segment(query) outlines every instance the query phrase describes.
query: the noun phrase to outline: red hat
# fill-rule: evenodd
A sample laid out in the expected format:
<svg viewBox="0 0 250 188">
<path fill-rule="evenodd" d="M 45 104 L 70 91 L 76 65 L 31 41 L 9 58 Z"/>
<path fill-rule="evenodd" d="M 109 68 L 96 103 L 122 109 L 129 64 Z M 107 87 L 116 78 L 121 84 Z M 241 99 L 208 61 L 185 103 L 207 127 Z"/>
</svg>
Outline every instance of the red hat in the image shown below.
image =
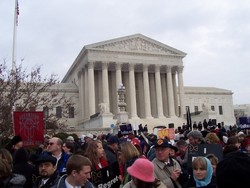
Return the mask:
<svg viewBox="0 0 250 188">
<path fill-rule="evenodd" d="M 131 142 L 133 145 L 137 145 L 140 146 L 140 140 L 137 138 L 133 138 L 131 141 Z"/>
<path fill-rule="evenodd" d="M 145 182 L 153 182 L 155 181 L 154 172 L 154 166 L 152 162 L 147 159 L 143 158 L 138 158 L 131 166 L 127 168 L 127 172 L 132 176 Z"/>
</svg>

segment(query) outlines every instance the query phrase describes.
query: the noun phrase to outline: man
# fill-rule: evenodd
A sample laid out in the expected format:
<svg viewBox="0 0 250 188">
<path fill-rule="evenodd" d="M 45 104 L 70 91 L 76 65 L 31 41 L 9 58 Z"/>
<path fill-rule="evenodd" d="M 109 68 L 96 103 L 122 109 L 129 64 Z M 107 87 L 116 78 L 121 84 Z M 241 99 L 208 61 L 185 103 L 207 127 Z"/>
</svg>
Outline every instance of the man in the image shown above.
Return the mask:
<svg viewBox="0 0 250 188">
<path fill-rule="evenodd" d="M 60 138 L 56 137 L 52 137 L 49 141 L 48 145 L 47 150 L 51 155 L 57 159 L 56 166 L 58 171 L 60 175 L 65 174 L 66 170 L 66 164 L 69 157 L 69 155 L 64 152 L 63 153 L 62 145 L 63 147 L 63 142 Z"/>
<path fill-rule="evenodd" d="M 179 177 L 181 173 L 181 168 L 178 162 L 174 159 L 170 157 L 169 158 L 170 149 L 170 145 L 166 139 L 158 139 L 154 145 L 153 148 L 154 146 L 156 156 L 154 160 L 152 161 L 154 164 L 154 171 L 155 177 L 164 183 L 167 188 L 181 188 L 181 186 L 178 180 Z"/>
<path fill-rule="evenodd" d="M 246 187 L 250 187 L 249 175 L 250 173 L 250 157 L 244 153 L 239 151 L 234 151 L 236 152 L 231 152 L 226 155 L 225 156 L 218 164 L 216 168 L 216 177 L 217 187 L 220 188 L 225 188 Z"/>
<path fill-rule="evenodd" d="M 11 140 L 11 146 L 10 151 L 12 155 L 13 157 L 14 155 L 15 151 L 23 147 L 23 143 L 22 138 L 20 135 L 15 135 Z"/>
<path fill-rule="evenodd" d="M 89 159 L 81 155 L 75 154 L 77 155 L 72 155 L 69 159 L 66 166 L 67 172 L 67 174 L 63 175 L 58 182 L 57 185 L 53 186 L 53 188 L 73 188 L 71 187 L 78 188 L 94 188 L 93 184 L 87 180 L 91 177 L 90 175 L 91 171 L 91 167 L 92 165 Z"/>
<path fill-rule="evenodd" d="M 109 165 L 117 161 L 117 151 L 119 147 L 119 141 L 117 137 L 113 135 L 110 135 L 107 139 L 107 144 L 104 150 L 107 158 L 108 162 Z"/>
<path fill-rule="evenodd" d="M 46 156 L 41 156 L 36 162 L 39 172 L 39 176 L 36 181 L 33 187 L 34 188 L 50 188 L 57 183 L 59 179 L 59 175 L 57 171 L 56 164 L 57 159 L 49 155 Z"/>
<path fill-rule="evenodd" d="M 200 131 L 196 130 L 194 130 L 190 132 L 187 134 L 188 141 L 189 139 L 189 144 L 195 145 L 198 144 L 203 144 L 205 143 L 203 139 L 203 136 Z"/>
</svg>

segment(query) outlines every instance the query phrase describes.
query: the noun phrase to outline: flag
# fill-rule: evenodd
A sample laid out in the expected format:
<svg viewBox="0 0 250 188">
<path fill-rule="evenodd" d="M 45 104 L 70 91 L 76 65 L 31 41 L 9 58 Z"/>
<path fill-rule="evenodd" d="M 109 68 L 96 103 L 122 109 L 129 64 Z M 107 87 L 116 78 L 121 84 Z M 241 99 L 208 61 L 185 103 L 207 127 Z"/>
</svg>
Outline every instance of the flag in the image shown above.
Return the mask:
<svg viewBox="0 0 250 188">
<path fill-rule="evenodd" d="M 188 105 L 186 108 L 186 115 L 187 125 L 190 130 L 192 130 L 192 124 L 190 110 Z"/>
<path fill-rule="evenodd" d="M 14 131 L 15 135 L 20 135 L 22 138 L 24 145 L 25 146 L 36 146 L 44 142 L 44 129 L 43 112 L 19 112 L 15 111 L 13 114 L 14 126 Z"/>
<path fill-rule="evenodd" d="M 19 7 L 18 0 L 16 0 L 16 5 L 15 10 L 16 8 L 15 12 L 16 16 L 15 14 L 16 18 L 16 25 L 18 25 L 18 21 L 19 11 Z"/>
</svg>

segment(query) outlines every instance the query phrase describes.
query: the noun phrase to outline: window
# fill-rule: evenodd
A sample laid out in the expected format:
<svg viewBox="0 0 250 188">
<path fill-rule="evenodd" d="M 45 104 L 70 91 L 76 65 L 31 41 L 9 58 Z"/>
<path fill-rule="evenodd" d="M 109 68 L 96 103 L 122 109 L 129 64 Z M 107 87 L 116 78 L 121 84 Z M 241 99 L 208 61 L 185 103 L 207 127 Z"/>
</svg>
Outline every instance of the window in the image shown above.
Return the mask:
<svg viewBox="0 0 250 188">
<path fill-rule="evenodd" d="M 43 106 L 43 112 L 44 118 L 48 118 L 49 116 L 49 109 L 46 105 L 44 108 Z"/>
<path fill-rule="evenodd" d="M 69 107 L 69 118 L 74 118 L 74 107 Z"/>
<path fill-rule="evenodd" d="M 219 115 L 223 115 L 223 110 L 222 106 L 219 106 Z"/>
<path fill-rule="evenodd" d="M 198 106 L 194 106 L 194 111 L 197 116 L 198 113 Z"/>
<path fill-rule="evenodd" d="M 57 107 L 56 108 L 56 117 L 58 118 L 62 118 L 62 108 L 63 107 L 59 106 Z"/>
<path fill-rule="evenodd" d="M 215 111 L 215 107 L 213 106 L 211 106 L 211 110 L 214 111 Z"/>
</svg>

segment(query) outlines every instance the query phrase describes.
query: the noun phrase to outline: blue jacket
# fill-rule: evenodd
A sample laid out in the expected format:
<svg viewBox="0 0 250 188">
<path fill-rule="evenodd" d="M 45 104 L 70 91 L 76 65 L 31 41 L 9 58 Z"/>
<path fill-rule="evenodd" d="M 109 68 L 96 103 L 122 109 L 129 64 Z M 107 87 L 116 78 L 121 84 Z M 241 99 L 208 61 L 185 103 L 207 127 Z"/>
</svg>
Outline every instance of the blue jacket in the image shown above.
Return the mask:
<svg viewBox="0 0 250 188">
<path fill-rule="evenodd" d="M 64 152 L 62 152 L 61 158 L 59 160 L 57 164 L 57 170 L 60 176 L 61 175 L 66 174 L 66 164 L 70 156 L 70 155 Z M 45 152 L 40 155 L 52 155 L 48 152 Z"/>
</svg>

